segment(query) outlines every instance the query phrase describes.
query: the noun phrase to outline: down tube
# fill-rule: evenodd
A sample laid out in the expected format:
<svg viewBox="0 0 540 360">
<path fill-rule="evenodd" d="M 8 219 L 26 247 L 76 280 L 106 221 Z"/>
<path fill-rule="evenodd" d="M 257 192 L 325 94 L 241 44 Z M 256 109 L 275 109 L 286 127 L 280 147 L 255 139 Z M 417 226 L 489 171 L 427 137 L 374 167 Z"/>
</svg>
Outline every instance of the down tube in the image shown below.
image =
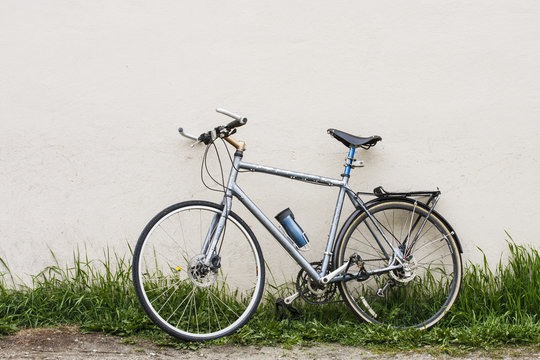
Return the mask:
<svg viewBox="0 0 540 360">
<path fill-rule="evenodd" d="M 310 264 L 296 249 L 279 230 L 249 198 L 235 183 L 233 190 L 233 193 L 246 207 L 265 227 L 279 242 L 282 246 L 293 258 L 308 274 L 313 279 L 319 281 L 321 277 Z"/>
</svg>

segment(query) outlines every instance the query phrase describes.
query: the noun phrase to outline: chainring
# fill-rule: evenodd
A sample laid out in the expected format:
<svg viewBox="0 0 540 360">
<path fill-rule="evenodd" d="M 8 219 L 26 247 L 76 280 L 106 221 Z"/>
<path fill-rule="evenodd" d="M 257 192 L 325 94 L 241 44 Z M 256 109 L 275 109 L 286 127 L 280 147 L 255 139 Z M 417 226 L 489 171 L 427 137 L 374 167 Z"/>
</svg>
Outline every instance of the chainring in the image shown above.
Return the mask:
<svg viewBox="0 0 540 360">
<path fill-rule="evenodd" d="M 296 284 L 297 291 L 306 303 L 318 305 L 334 302 L 333 299 L 336 292 L 336 283 L 321 284 L 315 281 L 302 269 L 298 273 Z M 312 262 L 311 264 L 316 271 L 321 271 L 321 262 Z"/>
</svg>

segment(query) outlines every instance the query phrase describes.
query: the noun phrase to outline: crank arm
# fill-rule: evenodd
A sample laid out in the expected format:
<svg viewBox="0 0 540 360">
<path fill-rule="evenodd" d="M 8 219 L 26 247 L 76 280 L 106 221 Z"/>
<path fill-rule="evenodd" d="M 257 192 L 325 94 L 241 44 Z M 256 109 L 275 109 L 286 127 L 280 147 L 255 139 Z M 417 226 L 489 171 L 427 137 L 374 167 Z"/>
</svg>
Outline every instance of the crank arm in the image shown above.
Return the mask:
<svg viewBox="0 0 540 360">
<path fill-rule="evenodd" d="M 301 293 L 297 292 L 296 293 L 289 296 L 284 299 L 284 301 L 286 305 L 289 305 L 296 299 L 301 295 L 299 294 Z"/>
<path fill-rule="evenodd" d="M 344 272 L 348 269 L 349 265 L 349 261 L 348 261 L 338 268 L 322 278 L 321 281 L 323 284 L 327 284 L 328 283 L 337 276 Z"/>
</svg>

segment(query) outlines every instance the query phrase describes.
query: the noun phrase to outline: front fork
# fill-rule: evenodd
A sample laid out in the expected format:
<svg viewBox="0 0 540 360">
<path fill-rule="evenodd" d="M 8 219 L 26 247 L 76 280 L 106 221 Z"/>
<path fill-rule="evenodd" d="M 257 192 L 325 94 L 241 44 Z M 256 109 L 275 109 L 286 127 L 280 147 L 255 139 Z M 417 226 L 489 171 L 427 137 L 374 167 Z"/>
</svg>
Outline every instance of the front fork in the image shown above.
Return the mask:
<svg viewBox="0 0 540 360">
<path fill-rule="evenodd" d="M 225 230 L 227 217 L 229 216 L 231 205 L 231 198 L 226 196 L 222 202 L 223 209 L 221 213 L 216 213 L 213 218 L 201 250 L 201 254 L 205 255 L 204 260 L 204 264 L 209 267 L 214 257 L 219 240 Z"/>
<path fill-rule="evenodd" d="M 222 235 L 225 230 L 226 226 L 227 219 L 231 210 L 232 201 L 231 200 L 232 196 L 228 189 L 221 203 L 223 209 L 220 213 L 216 213 L 213 218 L 207 233 L 202 246 L 201 250 L 201 254 L 205 256 L 204 259 L 204 264 L 209 267 L 215 255 L 217 246 Z"/>
<path fill-rule="evenodd" d="M 241 160 L 243 151 L 237 150 L 234 157 L 233 164 L 229 175 L 229 179 L 221 205 L 223 208 L 221 214 L 216 213 L 213 218 L 201 250 L 201 254 L 205 255 L 204 262 L 205 266 L 210 266 L 215 255 L 217 255 L 216 250 L 219 240 L 226 228 L 226 221 L 230 213 L 232 205 L 232 189 L 234 186 L 238 173 L 239 164 Z"/>
</svg>

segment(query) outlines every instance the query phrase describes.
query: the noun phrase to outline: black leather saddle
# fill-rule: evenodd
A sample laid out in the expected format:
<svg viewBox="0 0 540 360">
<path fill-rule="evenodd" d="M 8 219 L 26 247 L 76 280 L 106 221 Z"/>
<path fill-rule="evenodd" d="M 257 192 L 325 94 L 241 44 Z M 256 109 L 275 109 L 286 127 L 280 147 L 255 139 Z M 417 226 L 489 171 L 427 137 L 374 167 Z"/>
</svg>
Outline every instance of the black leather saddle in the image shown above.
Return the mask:
<svg viewBox="0 0 540 360">
<path fill-rule="evenodd" d="M 348 147 L 352 147 L 356 148 L 360 147 L 364 149 L 368 149 L 373 146 L 378 142 L 382 140 L 381 136 L 361 137 L 356 136 L 334 129 L 328 129 L 327 132 L 336 139 Z"/>
</svg>

